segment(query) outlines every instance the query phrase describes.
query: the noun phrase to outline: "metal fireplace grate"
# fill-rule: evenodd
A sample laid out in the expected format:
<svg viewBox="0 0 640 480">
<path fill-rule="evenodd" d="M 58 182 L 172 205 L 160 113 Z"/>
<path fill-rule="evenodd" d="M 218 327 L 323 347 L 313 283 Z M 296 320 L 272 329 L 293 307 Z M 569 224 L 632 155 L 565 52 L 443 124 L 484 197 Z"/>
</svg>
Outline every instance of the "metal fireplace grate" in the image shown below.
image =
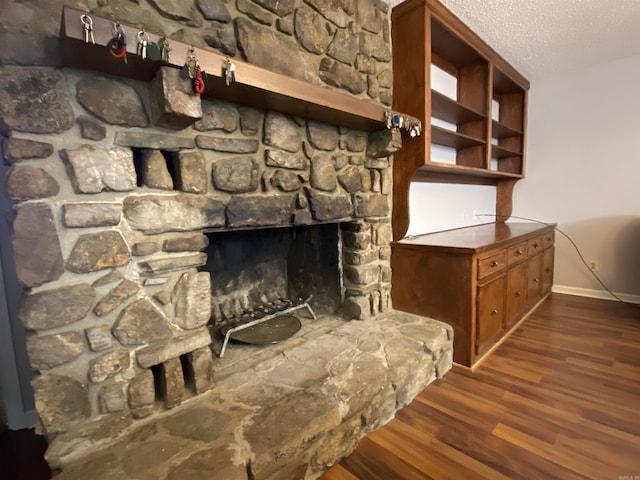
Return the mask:
<svg viewBox="0 0 640 480">
<path fill-rule="evenodd" d="M 306 308 L 314 320 L 316 320 L 316 316 L 309 303 L 312 297 L 311 295 L 305 300 L 301 299 L 297 302 L 282 298 L 251 309 L 232 319 L 232 326 L 226 330 L 219 356 L 221 359 L 223 357 L 229 341 L 234 333 L 250 328 L 281 316 L 290 314 L 298 310 Z"/>
</svg>

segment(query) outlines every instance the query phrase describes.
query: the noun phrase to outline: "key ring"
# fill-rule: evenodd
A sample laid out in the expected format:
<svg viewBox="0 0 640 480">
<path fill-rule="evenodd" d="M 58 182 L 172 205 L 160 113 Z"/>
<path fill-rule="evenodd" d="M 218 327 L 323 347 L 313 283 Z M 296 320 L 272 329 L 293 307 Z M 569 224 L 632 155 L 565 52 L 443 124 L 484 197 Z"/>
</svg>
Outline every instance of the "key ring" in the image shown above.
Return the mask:
<svg viewBox="0 0 640 480">
<path fill-rule="evenodd" d="M 138 41 L 139 42 L 148 42 L 150 37 L 149 36 L 147 32 L 143 29 L 144 30 L 139 31 L 137 35 Z"/>
<path fill-rule="evenodd" d="M 81 15 L 80 19 L 85 29 L 89 31 L 92 30 L 93 25 L 93 21 L 91 17 L 87 14 L 86 13 Z"/>
<path fill-rule="evenodd" d="M 108 42 L 107 47 L 109 50 L 110 55 L 116 58 L 125 58 L 126 61 L 127 48 L 126 39 L 123 27 L 118 21 L 113 27 L 114 33 L 114 37 Z"/>
<path fill-rule="evenodd" d="M 93 22 L 92 18 L 87 14 L 89 13 L 85 13 L 81 15 L 80 19 L 83 26 L 84 41 L 87 43 L 95 44 L 95 41 L 93 33 Z"/>
</svg>

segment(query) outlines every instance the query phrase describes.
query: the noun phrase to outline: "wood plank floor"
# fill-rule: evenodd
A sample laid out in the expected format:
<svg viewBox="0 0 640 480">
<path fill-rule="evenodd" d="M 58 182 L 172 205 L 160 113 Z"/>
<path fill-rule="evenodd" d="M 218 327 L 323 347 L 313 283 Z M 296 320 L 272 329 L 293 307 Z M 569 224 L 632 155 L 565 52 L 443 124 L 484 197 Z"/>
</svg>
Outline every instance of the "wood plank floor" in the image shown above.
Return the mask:
<svg viewBox="0 0 640 480">
<path fill-rule="evenodd" d="M 640 306 L 631 306 L 608 301 L 553 294 L 472 374 L 455 369 L 427 388 L 391 422 L 362 440 L 355 452 L 323 475 L 320 480 L 542 479 L 640 480 Z"/>
</svg>

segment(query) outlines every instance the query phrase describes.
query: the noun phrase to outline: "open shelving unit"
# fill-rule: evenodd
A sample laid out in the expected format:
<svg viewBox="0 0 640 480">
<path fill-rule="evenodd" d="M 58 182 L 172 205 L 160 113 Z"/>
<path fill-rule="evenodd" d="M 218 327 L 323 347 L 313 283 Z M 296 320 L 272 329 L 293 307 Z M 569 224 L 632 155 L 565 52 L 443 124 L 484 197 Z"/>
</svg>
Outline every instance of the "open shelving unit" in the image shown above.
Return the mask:
<svg viewBox="0 0 640 480">
<path fill-rule="evenodd" d="M 437 0 L 408 0 L 394 7 L 392 14 L 392 29 L 394 68 L 394 108 L 421 119 L 425 132 L 422 137 L 405 140 L 401 151 L 395 155 L 394 170 L 394 206 L 392 216 L 394 239 L 402 239 L 409 225 L 408 194 L 411 181 L 449 183 L 493 185 L 497 187 L 496 214 L 509 216 L 511 211 L 511 194 L 516 181 L 525 176 L 525 155 L 526 105 L 529 83 L 489 46 Z M 455 81 L 455 93 L 438 91 L 433 84 L 432 67 L 437 67 Z M 453 162 L 444 162 L 433 153 L 433 146 L 443 147 L 452 153 Z"/>
</svg>

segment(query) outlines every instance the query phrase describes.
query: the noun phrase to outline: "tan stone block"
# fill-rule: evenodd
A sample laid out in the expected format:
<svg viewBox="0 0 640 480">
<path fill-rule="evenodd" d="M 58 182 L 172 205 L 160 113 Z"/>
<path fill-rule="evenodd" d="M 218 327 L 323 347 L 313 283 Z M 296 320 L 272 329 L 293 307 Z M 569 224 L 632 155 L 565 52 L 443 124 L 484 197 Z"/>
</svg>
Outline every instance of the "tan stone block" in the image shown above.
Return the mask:
<svg viewBox="0 0 640 480">
<path fill-rule="evenodd" d="M 172 408 L 183 402 L 186 396 L 183 369 L 179 358 L 174 358 L 164 362 L 162 370 L 163 374 L 161 381 L 162 396 L 164 397 L 166 408 Z"/>
<path fill-rule="evenodd" d="M 153 124 L 159 127 L 180 130 L 189 127 L 202 117 L 201 96 L 193 94 L 193 88 L 189 79 L 185 79 L 180 76 L 180 70 L 169 67 L 161 67 L 152 81 L 150 91 Z"/>
<path fill-rule="evenodd" d="M 175 338 L 164 344 L 156 345 L 152 345 L 140 349 L 136 351 L 137 362 L 141 367 L 145 368 L 160 364 L 170 359 L 175 358 L 211 344 L 211 335 L 209 331 L 206 327 L 201 327 Z"/>
<path fill-rule="evenodd" d="M 128 388 L 129 406 L 133 409 L 150 406 L 155 402 L 155 391 L 153 374 L 151 370 L 147 369 L 133 378 L 130 382 Z"/>
</svg>

